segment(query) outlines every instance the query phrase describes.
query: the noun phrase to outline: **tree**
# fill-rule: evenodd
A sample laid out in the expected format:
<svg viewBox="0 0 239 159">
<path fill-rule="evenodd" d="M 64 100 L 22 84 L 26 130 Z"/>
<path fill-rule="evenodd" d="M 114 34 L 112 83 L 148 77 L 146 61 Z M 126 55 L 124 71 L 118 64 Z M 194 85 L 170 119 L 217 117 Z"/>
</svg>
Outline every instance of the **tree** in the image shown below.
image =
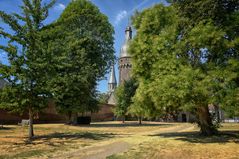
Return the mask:
<svg viewBox="0 0 239 159">
<path fill-rule="evenodd" d="M 174 4 L 178 10 L 180 10 L 179 14 L 185 18 L 185 20 L 181 22 L 180 26 L 184 26 L 183 29 L 186 30 L 190 30 L 194 26 L 204 23 L 210 23 L 218 29 L 223 31 L 224 37 L 227 41 L 227 45 L 217 45 L 210 51 L 215 53 L 208 53 L 208 62 L 212 61 L 217 64 L 218 65 L 226 63 L 230 63 L 230 68 L 222 69 L 233 79 L 227 81 L 226 89 L 220 90 L 222 92 L 219 94 L 224 94 L 224 96 L 219 96 L 214 100 L 213 104 L 217 106 L 220 100 L 220 107 L 224 109 L 227 114 L 233 115 L 237 115 L 238 105 L 238 90 L 238 78 L 235 72 L 238 72 L 238 65 L 237 63 L 239 47 L 238 42 L 239 31 L 238 27 L 239 23 L 239 14 L 238 9 L 239 5 L 239 1 L 229 0 L 214 0 L 200 1 L 192 0 L 194 1 L 184 0 L 176 0 Z M 223 102 L 220 98 L 224 98 Z M 215 60 L 219 61 L 216 63 Z M 218 87 L 216 88 L 219 92 Z"/>
<path fill-rule="evenodd" d="M 185 0 L 171 6 L 166 7 L 161 5 L 157 5 L 153 7 L 135 15 L 133 21 L 137 34 L 130 46 L 130 52 L 133 57 L 133 71 L 135 75 L 139 80 L 141 85 L 142 80 L 146 85 L 142 91 L 147 92 L 149 98 L 159 110 L 167 110 L 167 108 L 178 108 L 191 111 L 197 118 L 197 122 L 200 127 L 202 135 L 210 135 L 216 133 L 216 128 L 213 124 L 208 108 L 208 104 L 215 104 L 226 105 L 223 103 L 228 102 L 229 92 L 235 94 L 238 87 L 235 83 L 239 77 L 236 71 L 238 68 L 238 52 L 238 33 L 234 25 L 230 27 L 222 23 L 218 24 L 221 20 L 221 14 L 215 14 L 212 20 L 209 16 L 202 16 L 208 13 L 213 12 L 210 7 L 203 11 L 200 18 L 196 18 L 193 13 L 198 13 L 205 3 L 212 3 L 215 1 L 189 1 Z M 235 9 L 233 13 L 230 9 L 226 14 L 234 20 L 238 19 L 238 14 Z M 197 6 L 189 9 L 189 14 L 186 14 L 184 8 L 179 7 L 183 2 L 187 8 L 195 5 Z M 230 101 L 239 100 L 231 96 Z M 226 24 L 233 22 L 229 21 Z M 226 9 L 221 12 L 224 13 Z"/>
<path fill-rule="evenodd" d="M 107 104 L 109 96 L 107 93 L 100 93 L 100 91 L 97 95 L 97 99 L 98 103 L 103 104 Z"/>
<path fill-rule="evenodd" d="M 139 124 L 141 124 L 143 118 L 153 119 L 155 117 L 159 116 L 161 111 L 160 110 L 156 110 L 156 106 L 155 108 L 153 101 L 152 103 L 151 97 L 148 94 L 147 89 L 144 87 L 147 87 L 147 84 L 143 83 L 146 81 L 141 81 L 136 90 L 135 94 L 132 98 L 132 102 L 129 108 L 128 109 L 128 113 L 134 116 L 137 116 L 139 120 Z"/>
<path fill-rule="evenodd" d="M 106 16 L 100 12 L 98 8 L 89 1 L 85 0 L 75 0 L 70 3 L 63 12 L 59 19 L 53 24 L 45 28 L 44 33 L 44 40 L 48 42 L 45 48 L 52 57 L 51 66 L 50 66 L 54 76 L 51 81 L 50 88 L 54 95 L 53 98 L 55 99 L 58 110 L 62 113 L 67 114 L 69 119 L 71 119 L 72 115 L 75 117 L 86 112 L 90 112 L 97 111 L 98 109 L 96 98 L 96 87 L 97 83 L 105 74 L 114 58 L 113 39 L 113 35 L 114 31 Z"/>
<path fill-rule="evenodd" d="M 133 97 L 138 86 L 137 85 L 137 81 L 132 78 L 126 81 L 116 89 L 116 97 L 117 105 L 116 103 L 115 113 L 118 117 L 122 117 L 122 121 L 124 124 L 126 114 L 127 114 L 129 108 L 132 103 L 132 97 Z M 141 120 L 140 121 L 141 123 Z"/>
<path fill-rule="evenodd" d="M 1 92 L 0 97 L 1 107 L 13 111 L 22 112 L 28 110 L 29 116 L 29 140 L 34 136 L 33 129 L 33 117 L 35 112 L 41 110 L 46 104 L 48 96 L 50 95 L 45 86 L 47 85 L 48 79 L 46 70 L 48 63 L 43 59 L 47 59 L 47 55 L 43 52 L 41 48 L 43 44 L 40 39 L 40 33 L 43 26 L 43 21 L 47 18 L 48 14 L 48 9 L 52 7 L 56 0 L 51 0 L 49 4 L 45 4 L 43 5 L 41 0 L 23 0 L 23 4 L 21 7 L 22 14 L 13 13 L 15 14 L 7 14 L 0 10 L 0 17 L 3 22 L 8 25 L 11 30 L 9 33 L 4 31 L 3 29 L 0 29 L 0 36 L 8 41 L 8 44 L 6 46 L 0 45 L 0 49 L 6 52 L 8 56 L 9 65 L 0 64 L 0 72 L 1 78 L 7 80 L 8 84 Z"/>
</svg>

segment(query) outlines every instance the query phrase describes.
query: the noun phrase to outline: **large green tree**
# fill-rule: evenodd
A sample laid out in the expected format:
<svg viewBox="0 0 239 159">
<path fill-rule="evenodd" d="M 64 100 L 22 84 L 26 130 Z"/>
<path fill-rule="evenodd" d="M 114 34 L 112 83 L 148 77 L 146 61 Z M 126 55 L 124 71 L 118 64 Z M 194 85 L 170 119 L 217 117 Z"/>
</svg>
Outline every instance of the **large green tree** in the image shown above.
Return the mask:
<svg viewBox="0 0 239 159">
<path fill-rule="evenodd" d="M 114 112 L 115 110 L 115 114 L 119 117 L 122 117 L 122 122 L 124 123 L 126 115 L 127 115 L 130 105 L 131 107 L 132 102 L 132 98 L 135 94 L 136 90 L 138 86 L 138 85 L 135 79 L 133 78 L 130 79 L 124 82 L 124 83 L 119 86 L 116 90 L 116 102 L 117 102 Z M 141 120 L 140 118 L 140 122 L 141 124 Z M 139 117 L 141 117 L 140 115 Z"/>
<path fill-rule="evenodd" d="M 87 112 L 97 111 L 96 90 L 96 86 L 98 81 L 103 78 L 109 67 L 110 62 L 114 60 L 113 35 L 114 31 L 112 26 L 109 22 L 107 17 L 103 14 L 100 11 L 92 2 L 85 0 L 75 0 L 70 3 L 63 12 L 59 19 L 53 24 L 45 28 L 43 35 L 45 35 L 43 39 L 49 42 L 45 47 L 48 51 L 52 58 L 50 69 L 53 72 L 54 76 L 52 80 L 50 88 L 53 93 L 53 96 L 56 102 L 57 107 L 60 112 L 68 115 L 70 120 L 73 114 L 76 118 L 78 114 L 83 114 Z"/>
<path fill-rule="evenodd" d="M 133 57 L 134 73 L 140 82 L 144 82 L 144 87 L 148 94 L 149 98 L 159 110 L 165 110 L 172 107 L 188 110 L 195 114 L 197 118 L 197 122 L 201 129 L 201 134 L 210 135 L 216 132 L 216 128 L 213 124 L 208 108 L 209 104 L 221 105 L 226 108 L 229 101 L 236 103 L 237 86 L 236 82 L 238 78 L 238 34 L 236 25 L 238 24 L 238 10 L 228 10 L 226 18 L 228 22 L 223 21 L 220 14 L 214 14 L 214 16 L 205 16 L 214 11 L 210 6 L 206 9 L 203 6 L 207 3 L 214 4 L 213 0 L 201 1 L 189 1 L 185 0 L 176 3 L 171 6 L 166 7 L 162 5 L 157 5 L 140 13 L 136 13 L 133 21 L 137 34 L 130 47 L 130 52 Z M 217 9 L 226 15 L 225 13 L 228 8 L 219 7 Z M 199 8 L 204 8 L 199 19 L 195 13 L 201 12 Z M 188 10 L 184 10 L 184 7 L 191 8 Z M 231 26 L 226 25 L 235 21 Z M 233 7 L 238 8 L 238 4 Z M 220 1 L 217 1 L 219 6 Z"/>
<path fill-rule="evenodd" d="M 206 58 L 207 62 L 214 63 L 217 65 L 222 65 L 230 61 L 231 66 L 225 70 L 233 79 L 229 81 L 223 90 L 222 89 L 220 93 L 225 95 L 224 97 L 220 96 L 214 100 L 213 104 L 217 105 L 219 100 L 222 108 L 226 111 L 226 114 L 233 115 L 238 115 L 238 96 L 238 78 L 234 73 L 238 73 L 238 64 L 237 64 L 239 48 L 238 42 L 239 38 L 239 8 L 239 1 L 231 0 L 209 0 L 203 1 L 195 0 L 191 1 L 187 0 L 175 0 L 174 4 L 177 9 L 180 16 L 185 18 L 180 23 L 180 25 L 186 33 L 186 31 L 191 30 L 194 26 L 199 27 L 199 25 L 203 25 L 209 23 L 215 27 L 221 32 L 221 36 L 225 36 L 223 40 L 227 40 L 227 43 L 222 46 L 220 42 L 218 45 L 212 44 L 211 49 L 207 51 Z M 220 100 L 220 98 L 224 98 L 224 101 Z M 218 90 L 218 86 L 216 89 Z M 223 71 L 220 72 L 223 73 Z"/>
<path fill-rule="evenodd" d="M 47 98 L 50 94 L 48 92 L 46 88 L 48 80 L 46 69 L 49 64 L 44 60 L 48 57 L 42 50 L 43 43 L 41 42 L 40 33 L 43 26 L 43 21 L 47 18 L 48 14 L 48 9 L 53 6 L 55 0 L 51 0 L 49 4 L 43 4 L 41 0 L 23 0 L 23 5 L 19 8 L 21 8 L 21 14 L 14 13 L 12 14 L 7 14 L 0 10 L 0 17 L 1 21 L 7 25 L 11 31 L 5 33 L 4 29 L 0 29 L 0 37 L 5 39 L 8 42 L 7 45 L 0 45 L 0 49 L 6 52 L 7 54 L 9 64 L 0 64 L 0 72 L 1 78 L 5 79 L 8 83 L 1 92 L 0 97 L 1 107 L 13 111 L 19 112 L 23 112 L 27 110 L 29 113 L 29 138 L 32 138 L 34 136 L 33 129 L 33 120 L 34 112 L 41 110 L 46 104 Z"/>
</svg>

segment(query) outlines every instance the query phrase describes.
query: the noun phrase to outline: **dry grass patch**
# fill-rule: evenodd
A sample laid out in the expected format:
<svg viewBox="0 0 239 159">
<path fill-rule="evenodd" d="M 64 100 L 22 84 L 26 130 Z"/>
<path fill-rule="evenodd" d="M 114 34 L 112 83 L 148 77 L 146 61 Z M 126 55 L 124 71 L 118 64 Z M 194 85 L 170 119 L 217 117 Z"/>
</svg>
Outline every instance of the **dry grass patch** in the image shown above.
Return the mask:
<svg viewBox="0 0 239 159">
<path fill-rule="evenodd" d="M 155 130 L 162 128 L 173 126 L 173 124 L 161 124 L 154 122 L 150 123 L 146 123 L 141 126 L 134 122 L 128 122 L 125 124 L 121 124 L 121 122 L 101 122 L 99 123 L 94 123 L 90 126 L 72 126 L 60 124 L 38 124 L 34 125 L 35 134 L 36 136 L 32 142 L 28 142 L 27 136 L 28 132 L 28 127 L 14 126 L 4 126 L 4 129 L 0 129 L 0 158 L 28 158 L 32 157 L 41 158 L 50 158 L 52 155 L 70 152 L 73 150 L 80 149 L 87 146 L 92 146 L 100 142 L 105 143 L 112 140 L 130 137 L 132 135 L 139 133 Z"/>
<path fill-rule="evenodd" d="M 109 157 L 111 159 L 136 159 L 134 158 L 143 159 L 193 159 L 206 159 L 210 158 L 223 159 L 234 159 L 238 158 L 239 154 L 239 135 L 238 137 L 239 129 L 239 124 L 222 124 L 222 127 L 220 129 L 221 134 L 209 137 L 200 136 L 197 128 L 189 131 L 177 132 L 162 132 L 158 134 L 150 135 L 146 136 L 148 139 L 148 141 L 142 143 L 134 147 L 127 152 Z"/>
<path fill-rule="evenodd" d="M 35 133 L 37 136 L 30 143 L 27 138 L 28 127 L 8 126 L 4 128 L 6 129 L 0 130 L 0 158 L 25 158 L 33 156 L 43 156 L 49 153 L 55 152 L 56 151 L 60 151 L 64 150 L 65 151 L 82 147 L 90 145 L 98 141 L 109 139 L 114 137 L 114 134 L 105 132 L 107 133 L 96 131 L 82 131 L 81 129 L 77 130 L 73 128 L 72 130 L 70 126 L 62 125 L 54 125 L 48 124 L 50 125 L 35 125 Z"/>
</svg>

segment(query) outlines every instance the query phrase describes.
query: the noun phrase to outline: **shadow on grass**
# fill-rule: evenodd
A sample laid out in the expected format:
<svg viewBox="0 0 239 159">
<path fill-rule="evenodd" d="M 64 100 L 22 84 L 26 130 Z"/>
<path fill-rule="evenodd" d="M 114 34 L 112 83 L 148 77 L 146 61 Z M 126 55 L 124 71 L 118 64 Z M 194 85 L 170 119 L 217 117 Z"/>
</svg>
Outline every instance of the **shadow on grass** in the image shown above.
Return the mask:
<svg viewBox="0 0 239 159">
<path fill-rule="evenodd" d="M 54 133 L 46 135 L 40 135 L 33 137 L 31 141 L 27 139 L 23 142 L 19 143 L 14 143 L 15 146 L 31 146 L 46 145 L 51 146 L 51 149 L 47 150 L 43 149 L 44 150 L 38 149 L 40 150 L 30 149 L 16 154 L 2 155 L 0 153 L 0 159 L 4 159 L 21 158 L 26 158 L 34 156 L 40 156 L 46 153 L 50 152 L 54 152 L 55 150 L 65 146 L 67 147 L 72 146 L 79 141 L 80 144 L 81 142 L 81 146 L 86 146 L 90 145 L 89 139 L 92 140 L 101 140 L 105 139 L 114 138 L 116 134 L 110 133 L 95 133 L 85 132 L 77 133 L 67 132 L 65 133 Z M 83 140 L 86 139 L 86 141 Z"/>
<path fill-rule="evenodd" d="M 3 127 L 5 126 L 1 127 L 0 125 L 0 130 L 12 130 L 14 128 L 7 127 Z"/>
<path fill-rule="evenodd" d="M 239 145 L 239 131 L 221 131 L 217 135 L 209 136 L 204 136 L 199 134 L 201 133 L 197 132 L 176 132 L 164 133 L 153 135 L 149 135 L 152 136 L 158 136 L 166 138 L 172 138 L 176 140 L 187 141 L 185 142 L 196 143 L 222 143 L 231 142 L 238 143 Z"/>
<path fill-rule="evenodd" d="M 84 133 L 54 133 L 47 135 L 36 136 L 33 138 L 33 142 L 35 140 L 42 140 L 59 139 L 74 140 L 83 139 L 87 139 L 98 140 L 102 140 L 108 138 L 112 138 L 116 135 L 112 133 L 94 133 L 86 132 Z"/>
<path fill-rule="evenodd" d="M 147 124 L 147 123 L 139 125 L 138 123 L 125 123 L 113 124 L 97 123 L 92 123 L 94 124 L 86 125 L 79 125 L 82 127 L 94 127 L 99 128 L 103 127 L 101 128 L 110 127 L 145 127 L 160 126 L 169 126 L 171 125 L 172 127 L 172 124 L 159 124 L 161 123 L 157 124 Z"/>
</svg>

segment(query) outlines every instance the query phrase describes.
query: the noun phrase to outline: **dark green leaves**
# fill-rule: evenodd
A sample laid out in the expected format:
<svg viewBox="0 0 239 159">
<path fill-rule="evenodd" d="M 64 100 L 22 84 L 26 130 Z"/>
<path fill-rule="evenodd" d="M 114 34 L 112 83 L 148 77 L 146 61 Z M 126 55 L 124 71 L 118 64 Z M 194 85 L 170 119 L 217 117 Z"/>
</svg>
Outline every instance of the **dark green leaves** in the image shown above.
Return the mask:
<svg viewBox="0 0 239 159">
<path fill-rule="evenodd" d="M 99 80 L 103 78 L 109 67 L 110 62 L 114 60 L 113 37 L 113 29 L 106 16 L 101 13 L 97 7 L 87 0 L 77 0 L 71 2 L 64 11 L 58 20 L 53 24 L 44 28 L 42 33 L 43 39 L 48 43 L 44 47 L 51 59 L 49 68 L 52 70 L 53 75 L 49 89 L 53 92 L 57 105 L 57 107 L 60 112 L 68 114 L 72 112 L 76 113 L 83 113 L 97 110 L 96 93 L 96 85 Z"/>
<path fill-rule="evenodd" d="M 228 107 L 230 111 L 237 107 L 238 99 L 238 58 L 238 26 L 238 12 L 239 2 L 231 0 L 207 0 L 203 1 L 197 0 L 180 0 L 167 7 L 161 5 L 157 5 L 140 13 L 137 13 L 133 18 L 133 22 L 136 29 L 137 33 L 130 46 L 130 52 L 133 57 L 133 73 L 138 79 L 139 83 L 139 87 L 134 98 L 135 104 L 135 108 L 142 108 L 146 101 L 151 102 L 156 109 L 154 109 L 162 112 L 168 108 L 175 110 L 182 109 L 194 112 L 202 107 L 206 107 L 210 104 L 219 105 L 226 109 Z M 150 111 L 152 104 L 149 104 Z"/>
</svg>

